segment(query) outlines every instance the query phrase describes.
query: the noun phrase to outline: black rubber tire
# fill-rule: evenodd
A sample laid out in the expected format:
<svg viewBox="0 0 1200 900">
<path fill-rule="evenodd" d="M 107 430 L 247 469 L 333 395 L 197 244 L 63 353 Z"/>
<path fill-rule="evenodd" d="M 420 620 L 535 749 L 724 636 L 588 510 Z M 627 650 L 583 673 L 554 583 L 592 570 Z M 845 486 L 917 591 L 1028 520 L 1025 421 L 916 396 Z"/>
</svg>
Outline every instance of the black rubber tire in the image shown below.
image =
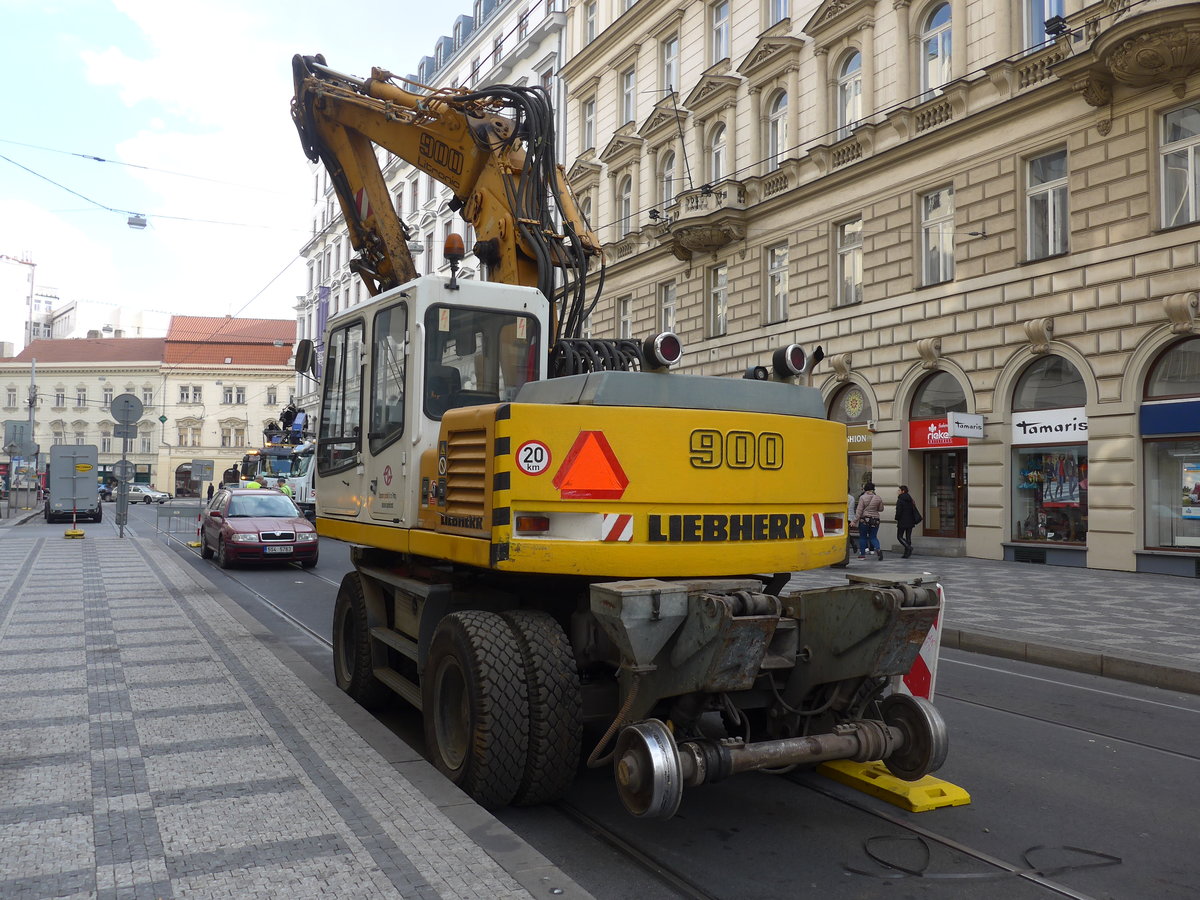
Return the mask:
<svg viewBox="0 0 1200 900">
<path fill-rule="evenodd" d="M 145 497 L 143 501 L 145 505 L 149 505 L 151 502 L 151 498 L 149 497 Z"/>
<path fill-rule="evenodd" d="M 92 519 L 97 523 L 102 522 L 103 518 L 103 510 L 98 501 L 97 509 Z"/>
<path fill-rule="evenodd" d="M 233 567 L 233 560 L 227 555 L 225 542 L 222 538 L 218 538 L 218 544 L 216 552 L 216 557 L 217 565 L 223 569 L 229 569 Z"/>
<path fill-rule="evenodd" d="M 314 556 L 312 559 L 302 560 L 300 564 L 303 569 L 309 569 L 313 568 L 317 565 L 318 561 L 318 557 Z"/>
<path fill-rule="evenodd" d="M 517 610 L 502 614 L 511 624 L 521 646 L 529 698 L 529 742 L 524 776 L 513 801 L 515 805 L 529 806 L 551 802 L 561 798 L 569 788 L 578 770 L 582 737 L 582 697 L 576 661 L 567 637 L 558 622 L 547 613 L 531 610 Z"/>
<path fill-rule="evenodd" d="M 529 707 L 524 664 L 519 641 L 508 621 L 493 612 L 473 610 L 449 614 L 437 626 L 421 683 L 427 754 L 436 767 L 484 808 L 499 808 L 512 802 L 524 780 L 529 732 Z"/>
<path fill-rule="evenodd" d="M 391 691 L 373 675 L 370 641 L 370 622 L 360 576 L 357 572 L 350 572 L 343 577 L 335 602 L 332 635 L 333 664 L 336 684 L 363 707 L 372 711 L 384 708 L 391 701 Z"/>
<path fill-rule="evenodd" d="M 214 557 L 214 552 L 207 542 L 202 532 L 201 531 L 200 540 L 201 548 L 200 546 L 201 557 L 204 559 L 210 559 Z"/>
</svg>

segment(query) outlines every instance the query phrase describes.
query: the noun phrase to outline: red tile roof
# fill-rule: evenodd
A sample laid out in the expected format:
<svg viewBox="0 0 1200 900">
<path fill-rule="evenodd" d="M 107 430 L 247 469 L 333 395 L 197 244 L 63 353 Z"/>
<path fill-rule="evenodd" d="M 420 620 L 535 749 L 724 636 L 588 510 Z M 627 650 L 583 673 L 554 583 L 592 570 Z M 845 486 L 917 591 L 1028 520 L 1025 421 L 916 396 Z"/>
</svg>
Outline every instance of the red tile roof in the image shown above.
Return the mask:
<svg viewBox="0 0 1200 900">
<path fill-rule="evenodd" d="M 36 339 L 15 357 L 0 360 L 10 362 L 29 362 L 36 359 L 38 363 L 156 362 L 164 360 L 164 338 L 83 338 L 79 339 Z"/>
<path fill-rule="evenodd" d="M 172 316 L 166 338 L 168 342 L 207 342 L 218 340 L 226 344 L 246 343 L 259 344 L 270 344 L 276 340 L 285 342 L 290 346 L 295 340 L 296 324 L 295 320 L 252 319 L 225 317 Z"/>
<path fill-rule="evenodd" d="M 290 339 L 284 346 L 276 347 L 270 344 L 254 343 L 212 343 L 167 341 L 163 358 L 164 364 L 194 366 L 232 365 L 239 366 L 286 366 L 292 354 L 292 345 Z"/>
</svg>

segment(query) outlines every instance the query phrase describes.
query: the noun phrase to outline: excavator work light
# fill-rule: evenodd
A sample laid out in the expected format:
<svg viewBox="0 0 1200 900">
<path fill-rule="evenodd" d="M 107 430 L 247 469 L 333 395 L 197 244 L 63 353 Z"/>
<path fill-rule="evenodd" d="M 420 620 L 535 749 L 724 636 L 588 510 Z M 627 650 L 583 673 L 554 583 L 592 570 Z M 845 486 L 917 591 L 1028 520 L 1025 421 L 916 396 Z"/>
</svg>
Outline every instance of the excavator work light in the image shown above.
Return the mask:
<svg viewBox="0 0 1200 900">
<path fill-rule="evenodd" d="M 673 332 L 663 332 L 646 340 L 643 345 L 643 357 L 649 368 L 660 369 L 668 368 L 678 363 L 682 356 L 682 346 L 678 337 Z"/>
<path fill-rule="evenodd" d="M 787 378 L 803 375 L 806 357 L 805 351 L 797 344 L 791 344 L 775 351 L 772 358 L 772 364 L 774 372 L 779 378 Z"/>
<path fill-rule="evenodd" d="M 445 240 L 444 255 L 447 260 L 453 262 L 459 262 L 465 257 L 465 250 L 463 238 L 458 233 L 449 233 Z"/>
<path fill-rule="evenodd" d="M 752 380 L 768 380 L 770 374 L 768 369 L 764 366 L 748 366 L 743 375 L 743 379 Z"/>
</svg>

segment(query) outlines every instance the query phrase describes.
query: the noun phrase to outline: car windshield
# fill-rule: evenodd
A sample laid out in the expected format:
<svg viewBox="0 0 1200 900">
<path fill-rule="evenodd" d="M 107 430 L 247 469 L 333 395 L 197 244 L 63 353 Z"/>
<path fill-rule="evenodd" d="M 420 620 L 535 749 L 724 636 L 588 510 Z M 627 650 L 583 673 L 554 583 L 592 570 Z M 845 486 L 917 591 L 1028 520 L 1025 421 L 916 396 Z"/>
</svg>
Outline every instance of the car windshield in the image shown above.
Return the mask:
<svg viewBox="0 0 1200 900">
<path fill-rule="evenodd" d="M 298 510 L 289 498 L 283 495 L 266 493 L 256 496 L 244 496 L 234 497 L 230 503 L 228 516 L 233 517 L 282 517 L 293 518 L 299 516 Z"/>
</svg>

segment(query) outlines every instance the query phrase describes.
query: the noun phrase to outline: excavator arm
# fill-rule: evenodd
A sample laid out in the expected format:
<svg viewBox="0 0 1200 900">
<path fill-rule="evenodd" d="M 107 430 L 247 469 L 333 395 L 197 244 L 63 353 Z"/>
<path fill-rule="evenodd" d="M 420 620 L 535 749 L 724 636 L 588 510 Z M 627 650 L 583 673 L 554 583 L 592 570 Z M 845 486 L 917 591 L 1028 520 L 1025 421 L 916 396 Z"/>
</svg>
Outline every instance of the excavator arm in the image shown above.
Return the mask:
<svg viewBox="0 0 1200 900">
<path fill-rule="evenodd" d="M 416 277 L 405 228 L 392 203 L 378 157 L 379 147 L 417 167 L 453 191 L 452 207 L 474 226 L 478 240 L 473 250 L 487 268 L 487 280 L 538 287 L 558 312 L 557 323 L 581 321 L 589 260 L 599 254 L 599 244 L 578 209 L 561 167 L 554 162 L 555 144 L 552 113 L 543 89 L 499 85 L 478 91 L 440 90 L 420 95 L 395 85 L 395 76 L 375 67 L 367 80 L 329 70 L 322 56 L 296 56 L 293 60 L 295 87 L 292 115 L 307 157 L 325 165 L 347 223 L 351 242 L 359 255 L 351 265 L 374 295 Z M 578 336 L 564 331 L 556 324 L 554 338 Z M 560 210 L 561 225 L 555 221 L 554 208 Z"/>
</svg>

